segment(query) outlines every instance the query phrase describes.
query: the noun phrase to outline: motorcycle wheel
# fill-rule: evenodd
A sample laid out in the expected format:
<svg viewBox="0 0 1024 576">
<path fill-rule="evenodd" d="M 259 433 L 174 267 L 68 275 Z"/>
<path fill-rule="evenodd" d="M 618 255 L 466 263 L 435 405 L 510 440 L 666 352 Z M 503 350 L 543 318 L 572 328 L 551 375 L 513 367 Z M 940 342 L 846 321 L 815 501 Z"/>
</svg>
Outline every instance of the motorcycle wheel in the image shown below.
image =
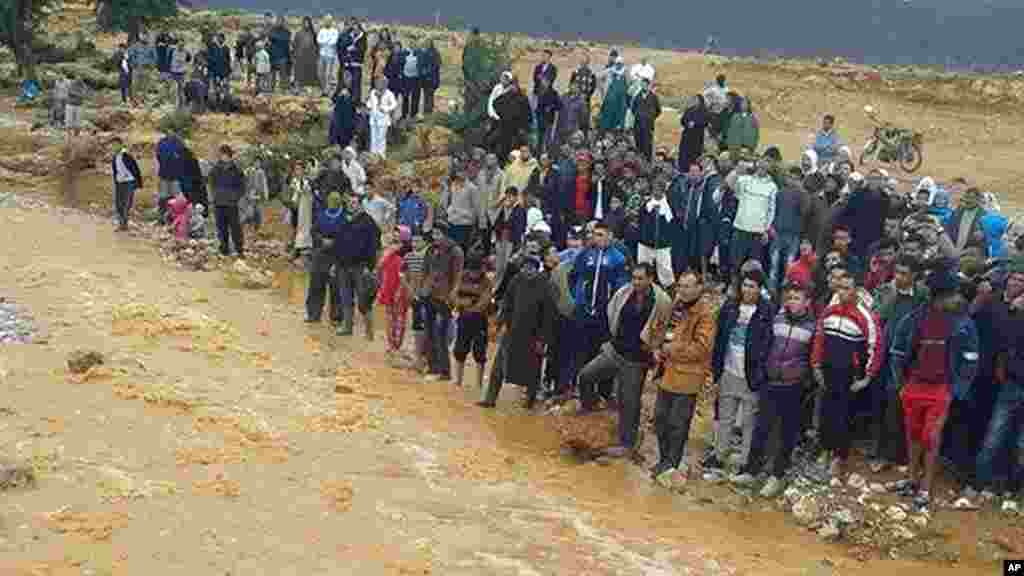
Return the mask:
<svg viewBox="0 0 1024 576">
<path fill-rule="evenodd" d="M 899 154 L 899 162 L 902 169 L 908 173 L 912 173 L 919 169 L 923 162 L 923 154 L 918 144 L 911 142 L 904 142 L 901 146 Z"/>
<path fill-rule="evenodd" d="M 870 158 L 874 155 L 877 148 L 878 144 L 877 140 L 873 140 L 866 145 L 864 150 L 860 155 L 858 164 L 863 165 L 867 163 Z"/>
</svg>

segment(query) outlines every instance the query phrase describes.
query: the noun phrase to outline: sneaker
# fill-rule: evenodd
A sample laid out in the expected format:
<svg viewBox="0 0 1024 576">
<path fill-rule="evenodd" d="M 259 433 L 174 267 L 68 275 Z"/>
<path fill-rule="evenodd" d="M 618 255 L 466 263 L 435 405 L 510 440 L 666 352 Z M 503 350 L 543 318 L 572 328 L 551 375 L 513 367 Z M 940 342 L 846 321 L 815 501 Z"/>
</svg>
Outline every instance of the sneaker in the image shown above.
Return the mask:
<svg viewBox="0 0 1024 576">
<path fill-rule="evenodd" d="M 701 478 L 706 482 L 715 484 L 723 482 L 727 479 L 726 478 L 724 470 L 720 468 L 714 468 L 710 469 L 706 469 Z"/>
<path fill-rule="evenodd" d="M 729 479 L 732 484 L 743 487 L 750 486 L 756 482 L 756 477 L 749 473 L 745 472 L 742 472 L 737 474 L 733 474 Z"/>
<path fill-rule="evenodd" d="M 654 480 L 658 485 L 669 489 L 673 487 L 672 476 L 678 471 L 674 468 L 669 467 L 662 470 L 654 476 Z"/>
<path fill-rule="evenodd" d="M 480 407 L 487 408 L 494 408 L 497 404 L 493 402 L 483 401 L 479 401 L 475 403 L 475 404 Z"/>
<path fill-rule="evenodd" d="M 652 479 L 656 479 L 660 476 L 666 471 L 670 469 L 674 469 L 670 463 L 662 461 L 658 461 L 656 465 L 650 469 Z"/>
<path fill-rule="evenodd" d="M 1018 503 L 1011 498 L 1004 501 L 1001 507 L 1001 512 L 1009 514 L 1015 514 L 1019 513 Z"/>
<path fill-rule="evenodd" d="M 762 498 L 774 498 L 783 490 L 784 484 L 777 476 L 770 476 L 762 488 L 759 494 Z"/>
<path fill-rule="evenodd" d="M 424 379 L 427 382 L 438 382 L 438 381 L 442 380 L 442 376 L 440 374 L 430 373 L 432 374 L 427 374 Z"/>
</svg>

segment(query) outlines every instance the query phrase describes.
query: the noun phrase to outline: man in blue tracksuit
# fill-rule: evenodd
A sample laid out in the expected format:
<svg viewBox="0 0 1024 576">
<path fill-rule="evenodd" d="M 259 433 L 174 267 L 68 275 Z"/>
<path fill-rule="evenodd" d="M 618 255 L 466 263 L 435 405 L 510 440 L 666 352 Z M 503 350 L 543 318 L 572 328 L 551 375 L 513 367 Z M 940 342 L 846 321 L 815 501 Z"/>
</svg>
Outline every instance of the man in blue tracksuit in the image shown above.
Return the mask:
<svg viewBox="0 0 1024 576">
<path fill-rule="evenodd" d="M 620 250 L 610 245 L 610 234 L 607 226 L 599 222 L 594 228 L 590 247 L 582 251 L 576 258 L 568 277 L 576 307 L 572 334 L 563 339 L 563 345 L 573 346 L 575 352 L 573 364 L 577 373 L 580 368 L 597 356 L 602 345 L 610 338 L 607 311 L 608 303 L 617 290 L 627 283 L 626 258 Z M 601 395 L 607 398 L 611 396 L 610 383 L 602 383 Z"/>
</svg>

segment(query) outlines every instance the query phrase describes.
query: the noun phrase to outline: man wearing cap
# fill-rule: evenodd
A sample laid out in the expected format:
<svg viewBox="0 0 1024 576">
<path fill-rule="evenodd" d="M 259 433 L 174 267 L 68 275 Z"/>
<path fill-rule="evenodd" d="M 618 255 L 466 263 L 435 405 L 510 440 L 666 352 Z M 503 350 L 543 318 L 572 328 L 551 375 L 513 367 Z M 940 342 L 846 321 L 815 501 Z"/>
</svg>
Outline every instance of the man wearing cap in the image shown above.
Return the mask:
<svg viewBox="0 0 1024 576">
<path fill-rule="evenodd" d="M 431 234 L 432 242 L 424 258 L 424 279 L 419 296 L 426 303 L 426 327 L 429 355 L 429 380 L 451 380 L 450 360 L 448 348 L 448 331 L 452 316 L 452 307 L 455 302 L 458 280 L 461 276 L 464 265 L 464 251 L 449 237 L 449 224 L 443 219 L 438 219 L 433 224 Z"/>
<path fill-rule="evenodd" d="M 974 323 L 966 313 L 966 307 L 960 292 L 954 262 L 946 262 L 944 268 L 933 272 L 928 279 L 930 294 L 929 304 L 916 309 L 897 324 L 890 349 L 889 365 L 894 388 L 899 389 L 904 413 L 905 429 L 909 453 L 909 477 L 904 491 L 914 497 L 914 505 L 920 509 L 927 509 L 938 464 L 939 451 L 950 404 L 953 399 L 964 400 L 968 397 L 979 359 L 978 338 Z"/>
</svg>

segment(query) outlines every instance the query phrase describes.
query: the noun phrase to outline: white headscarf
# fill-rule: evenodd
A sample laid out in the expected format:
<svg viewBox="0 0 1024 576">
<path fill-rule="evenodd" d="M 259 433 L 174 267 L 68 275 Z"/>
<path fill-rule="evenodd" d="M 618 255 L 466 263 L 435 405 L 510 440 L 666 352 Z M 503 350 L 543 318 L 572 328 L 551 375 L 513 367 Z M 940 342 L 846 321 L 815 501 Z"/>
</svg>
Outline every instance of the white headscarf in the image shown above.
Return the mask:
<svg viewBox="0 0 1024 576">
<path fill-rule="evenodd" d="M 806 174 L 812 174 L 817 173 L 819 169 L 818 164 L 818 156 L 816 152 L 812 149 L 809 148 L 804 150 L 803 154 L 803 158 L 809 159 L 811 164 L 811 168 Z"/>
<path fill-rule="evenodd" d="M 931 205 L 938 188 L 933 178 L 929 177 L 923 177 L 919 182 L 916 188 L 917 192 L 925 188 L 929 193 L 928 204 Z"/>
</svg>

